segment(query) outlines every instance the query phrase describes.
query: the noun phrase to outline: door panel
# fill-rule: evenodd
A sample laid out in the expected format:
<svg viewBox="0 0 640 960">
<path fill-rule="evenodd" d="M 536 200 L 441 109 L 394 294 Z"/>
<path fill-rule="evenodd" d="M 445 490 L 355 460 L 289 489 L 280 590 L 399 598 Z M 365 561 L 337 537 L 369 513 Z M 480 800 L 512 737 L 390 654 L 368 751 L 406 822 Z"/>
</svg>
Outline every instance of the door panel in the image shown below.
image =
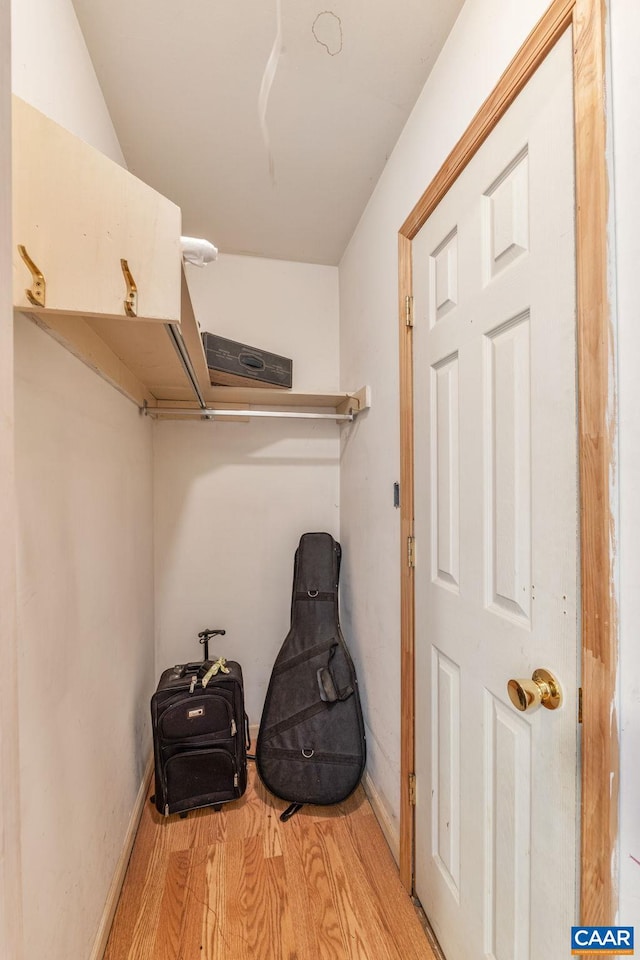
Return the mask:
<svg viewBox="0 0 640 960">
<path fill-rule="evenodd" d="M 416 589 L 416 890 L 449 960 L 568 958 L 569 929 L 575 916 L 577 801 L 577 576 L 578 560 L 575 284 L 572 67 L 571 36 L 561 39 L 413 241 Z M 559 677 L 565 698 L 558 710 L 517 711 L 506 694 L 509 678 L 528 678 L 541 666 Z"/>
<path fill-rule="evenodd" d="M 485 768 L 486 798 L 485 955 L 498 960 L 528 956 L 530 908 L 530 859 L 521 853 L 531 848 L 531 727 L 500 699 L 485 691 Z"/>
<path fill-rule="evenodd" d="M 442 585 L 447 585 L 457 591 L 459 584 L 459 445 L 458 418 L 458 357 L 455 353 L 431 369 L 432 391 L 431 421 L 433 486 L 432 545 L 433 577 Z"/>
<path fill-rule="evenodd" d="M 488 608 L 496 614 L 514 618 L 524 625 L 530 625 L 531 605 L 531 459 L 530 431 L 531 415 L 530 352 L 530 317 L 527 311 L 488 333 L 485 341 L 484 378 L 486 389 L 484 436 L 485 440 L 487 529 L 485 567 L 488 574 L 487 594 Z"/>
<path fill-rule="evenodd" d="M 433 645 L 432 654 L 433 753 L 433 767 L 432 771 L 433 799 L 432 820 L 434 857 L 444 878 L 455 898 L 459 900 L 460 872 L 460 799 L 461 795 L 460 744 L 460 668 Z"/>
</svg>

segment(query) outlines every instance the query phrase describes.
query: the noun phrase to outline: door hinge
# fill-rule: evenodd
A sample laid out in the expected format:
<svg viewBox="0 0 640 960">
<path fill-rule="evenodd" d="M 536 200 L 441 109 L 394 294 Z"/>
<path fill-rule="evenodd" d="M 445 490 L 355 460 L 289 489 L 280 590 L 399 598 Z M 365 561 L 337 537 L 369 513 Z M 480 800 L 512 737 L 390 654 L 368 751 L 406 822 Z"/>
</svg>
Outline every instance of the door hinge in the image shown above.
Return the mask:
<svg viewBox="0 0 640 960">
<path fill-rule="evenodd" d="M 578 723 L 582 725 L 583 719 L 583 714 L 582 691 L 582 687 L 578 687 Z"/>
<path fill-rule="evenodd" d="M 407 539 L 407 548 L 408 566 L 411 568 L 415 568 L 416 564 L 416 554 L 415 537 L 410 535 Z"/>
<path fill-rule="evenodd" d="M 405 322 L 407 327 L 414 327 L 413 304 L 414 300 L 413 296 L 407 295 L 405 298 Z"/>
<path fill-rule="evenodd" d="M 411 773 L 413 774 L 409 774 L 409 801 L 411 806 L 416 806 L 416 777 L 415 773 Z"/>
</svg>

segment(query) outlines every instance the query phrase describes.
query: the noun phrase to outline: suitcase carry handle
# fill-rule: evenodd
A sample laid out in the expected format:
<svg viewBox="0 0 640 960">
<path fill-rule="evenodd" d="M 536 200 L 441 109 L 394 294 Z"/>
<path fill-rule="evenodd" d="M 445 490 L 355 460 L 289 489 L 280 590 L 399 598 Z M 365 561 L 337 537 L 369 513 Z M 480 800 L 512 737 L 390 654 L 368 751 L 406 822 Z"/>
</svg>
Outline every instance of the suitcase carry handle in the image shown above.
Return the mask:
<svg viewBox="0 0 640 960">
<path fill-rule="evenodd" d="M 184 664 L 176 664 L 173 676 L 176 679 L 181 679 L 187 674 L 196 675 L 198 680 L 202 679 L 211 667 L 211 661 L 207 660 L 195 661 Z"/>
<path fill-rule="evenodd" d="M 205 674 L 207 668 L 206 665 L 206 661 L 197 661 L 184 664 L 176 664 L 172 678 L 177 679 L 183 678 L 187 673 L 195 675 L 199 678 Z"/>
</svg>

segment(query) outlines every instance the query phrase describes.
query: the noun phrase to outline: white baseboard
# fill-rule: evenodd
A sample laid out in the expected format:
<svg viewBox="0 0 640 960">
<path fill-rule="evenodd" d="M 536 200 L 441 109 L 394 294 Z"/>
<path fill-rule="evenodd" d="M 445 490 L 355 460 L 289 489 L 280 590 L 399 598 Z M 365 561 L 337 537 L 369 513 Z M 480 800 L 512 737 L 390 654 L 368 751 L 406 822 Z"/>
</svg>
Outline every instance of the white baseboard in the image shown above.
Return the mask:
<svg viewBox="0 0 640 960">
<path fill-rule="evenodd" d="M 89 960 L 102 960 L 115 914 L 135 840 L 138 826 L 145 804 L 150 780 L 153 773 L 153 754 L 148 760 L 132 812 L 120 856 L 114 874 L 96 936 L 93 948 Z"/>
<path fill-rule="evenodd" d="M 363 782 L 363 787 L 374 813 L 397 864 L 399 864 L 400 854 L 400 842 L 399 829 L 393 820 L 382 801 L 380 796 L 367 770 L 364 775 Z"/>
<path fill-rule="evenodd" d="M 257 737 L 259 729 L 259 724 L 250 724 L 249 729 L 249 733 L 251 741 L 251 745 L 252 749 L 250 751 L 251 753 L 255 753 L 255 749 Z"/>
</svg>

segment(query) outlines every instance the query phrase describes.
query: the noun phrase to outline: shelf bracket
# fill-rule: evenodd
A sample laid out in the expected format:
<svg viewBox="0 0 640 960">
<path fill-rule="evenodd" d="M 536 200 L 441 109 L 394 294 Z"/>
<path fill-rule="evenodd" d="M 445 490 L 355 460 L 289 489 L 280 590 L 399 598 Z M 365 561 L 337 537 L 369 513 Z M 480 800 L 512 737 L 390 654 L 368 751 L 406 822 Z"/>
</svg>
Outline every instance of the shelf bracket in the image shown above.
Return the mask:
<svg viewBox="0 0 640 960">
<path fill-rule="evenodd" d="M 46 282 L 44 276 L 29 255 L 24 245 L 18 244 L 18 252 L 32 274 L 33 284 L 33 289 L 25 288 L 25 294 L 30 303 L 36 306 L 45 307 L 46 297 Z"/>
<path fill-rule="evenodd" d="M 371 391 L 369 386 L 366 386 L 351 394 L 336 408 L 338 414 L 351 414 L 356 415 L 371 407 Z"/>
<path fill-rule="evenodd" d="M 126 259 L 121 258 L 120 262 L 125 281 L 127 291 L 127 295 L 124 304 L 125 314 L 130 317 L 137 317 L 137 287 Z"/>
</svg>

